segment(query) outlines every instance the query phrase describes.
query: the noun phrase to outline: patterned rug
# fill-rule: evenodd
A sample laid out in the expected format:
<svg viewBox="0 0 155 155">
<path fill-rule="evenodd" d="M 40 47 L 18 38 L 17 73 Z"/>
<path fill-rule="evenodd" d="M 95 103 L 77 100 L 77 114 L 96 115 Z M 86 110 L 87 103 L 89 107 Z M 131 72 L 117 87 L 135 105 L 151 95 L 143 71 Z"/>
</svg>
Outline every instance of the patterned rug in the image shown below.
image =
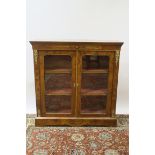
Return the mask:
<svg viewBox="0 0 155 155">
<path fill-rule="evenodd" d="M 33 114 L 28 114 L 27 117 L 27 155 L 128 155 L 129 153 L 128 149 L 129 145 L 128 128 L 128 124 L 129 119 L 128 115 L 117 115 L 118 121 L 118 127 L 35 127 L 34 125 L 34 121 L 35 115 Z"/>
</svg>

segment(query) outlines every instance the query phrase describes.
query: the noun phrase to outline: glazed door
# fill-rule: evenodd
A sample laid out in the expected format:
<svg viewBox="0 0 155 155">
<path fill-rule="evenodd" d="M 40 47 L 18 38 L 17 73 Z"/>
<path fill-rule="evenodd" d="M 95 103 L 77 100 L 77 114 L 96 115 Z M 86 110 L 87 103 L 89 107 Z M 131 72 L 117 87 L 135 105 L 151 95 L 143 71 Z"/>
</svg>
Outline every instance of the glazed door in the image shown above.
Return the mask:
<svg viewBox="0 0 155 155">
<path fill-rule="evenodd" d="M 75 100 L 75 94 L 76 90 L 75 85 L 75 68 L 76 64 L 75 63 L 76 58 L 76 54 L 73 50 L 73 52 L 69 51 L 40 51 L 40 66 L 41 96 L 41 110 L 42 108 L 41 115 L 44 116 L 73 116 L 75 112 L 75 104 L 74 106 Z"/>
<path fill-rule="evenodd" d="M 112 90 L 113 72 L 113 68 L 114 52 L 112 51 L 86 51 L 88 52 L 81 51 L 80 53 L 79 51 L 78 70 L 78 103 L 79 107 L 78 108 L 78 112 L 79 116 L 110 116 L 111 114 L 111 102 Z"/>
</svg>

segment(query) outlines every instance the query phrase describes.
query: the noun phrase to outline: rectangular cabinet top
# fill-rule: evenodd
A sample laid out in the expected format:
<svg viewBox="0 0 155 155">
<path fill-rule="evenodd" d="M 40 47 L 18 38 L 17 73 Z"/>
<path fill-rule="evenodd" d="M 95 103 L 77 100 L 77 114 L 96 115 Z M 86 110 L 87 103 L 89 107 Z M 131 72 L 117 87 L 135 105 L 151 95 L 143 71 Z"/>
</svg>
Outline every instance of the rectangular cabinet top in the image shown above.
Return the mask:
<svg viewBox="0 0 155 155">
<path fill-rule="evenodd" d="M 33 49 L 40 50 L 78 50 L 76 49 L 83 50 L 92 50 L 90 49 L 95 50 L 120 50 L 120 49 L 123 44 L 123 42 L 71 42 L 63 41 L 65 42 L 59 41 L 30 41 L 31 45 L 32 45 Z"/>
</svg>

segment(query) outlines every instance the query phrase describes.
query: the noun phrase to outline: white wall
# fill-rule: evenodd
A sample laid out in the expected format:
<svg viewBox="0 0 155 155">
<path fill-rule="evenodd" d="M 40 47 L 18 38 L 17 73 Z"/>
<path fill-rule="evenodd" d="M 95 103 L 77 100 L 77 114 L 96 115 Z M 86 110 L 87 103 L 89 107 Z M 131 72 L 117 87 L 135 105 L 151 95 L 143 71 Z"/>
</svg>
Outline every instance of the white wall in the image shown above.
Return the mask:
<svg viewBox="0 0 155 155">
<path fill-rule="evenodd" d="M 128 4 L 128 0 L 27 0 L 27 54 L 26 52 L 27 60 L 27 113 L 36 113 L 35 101 L 34 78 L 33 62 L 33 58 L 31 46 L 29 43 L 30 40 L 51 41 L 59 41 L 57 40 L 66 41 L 122 41 L 125 43 L 122 47 L 120 60 L 120 64 L 119 79 L 118 88 L 117 113 L 128 113 L 128 79 L 129 75 L 128 70 L 129 70 L 128 66 L 129 62 L 128 57 L 129 50 L 128 39 Z"/>
</svg>

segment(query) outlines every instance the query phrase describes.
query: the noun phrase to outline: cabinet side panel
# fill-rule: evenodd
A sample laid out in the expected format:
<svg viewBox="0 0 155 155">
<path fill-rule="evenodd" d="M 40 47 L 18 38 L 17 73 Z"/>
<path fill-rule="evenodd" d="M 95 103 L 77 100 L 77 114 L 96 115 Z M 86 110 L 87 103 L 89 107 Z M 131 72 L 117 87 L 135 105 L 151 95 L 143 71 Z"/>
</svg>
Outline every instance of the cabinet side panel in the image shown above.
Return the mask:
<svg viewBox="0 0 155 155">
<path fill-rule="evenodd" d="M 115 68 L 114 70 L 114 63 L 113 65 L 114 59 L 114 51 L 111 51 L 109 56 L 110 58 L 109 66 L 109 70 L 108 85 L 108 89 L 110 93 L 109 92 L 108 98 L 108 102 L 106 112 L 107 110 L 107 116 L 111 116 L 112 112 L 112 106 L 110 105 L 114 104 L 111 102 L 113 102 L 112 99 L 113 93 L 112 95 L 113 89 L 113 84 L 114 72 Z"/>
<path fill-rule="evenodd" d="M 113 81 L 113 87 L 112 102 L 112 107 L 111 105 L 112 112 L 112 116 L 115 117 L 116 111 L 116 106 L 117 96 L 117 92 L 118 78 L 119 66 L 119 62 L 120 50 L 116 50 L 115 55 L 114 67 L 114 71 L 113 76 L 114 74 Z"/>
<path fill-rule="evenodd" d="M 39 63 L 40 71 L 40 101 L 41 115 L 44 116 L 45 116 L 46 111 L 45 106 L 45 94 L 44 90 L 45 92 L 44 79 L 44 53 L 42 52 L 41 51 L 39 57 L 40 65 Z"/>
<path fill-rule="evenodd" d="M 35 86 L 36 100 L 36 104 L 37 116 L 41 116 L 40 100 L 40 75 L 39 77 L 40 74 L 39 63 L 40 65 L 39 60 L 38 56 L 39 58 L 39 54 L 38 50 L 34 49 L 33 50 L 34 64 L 34 70 L 35 82 Z"/>
</svg>

